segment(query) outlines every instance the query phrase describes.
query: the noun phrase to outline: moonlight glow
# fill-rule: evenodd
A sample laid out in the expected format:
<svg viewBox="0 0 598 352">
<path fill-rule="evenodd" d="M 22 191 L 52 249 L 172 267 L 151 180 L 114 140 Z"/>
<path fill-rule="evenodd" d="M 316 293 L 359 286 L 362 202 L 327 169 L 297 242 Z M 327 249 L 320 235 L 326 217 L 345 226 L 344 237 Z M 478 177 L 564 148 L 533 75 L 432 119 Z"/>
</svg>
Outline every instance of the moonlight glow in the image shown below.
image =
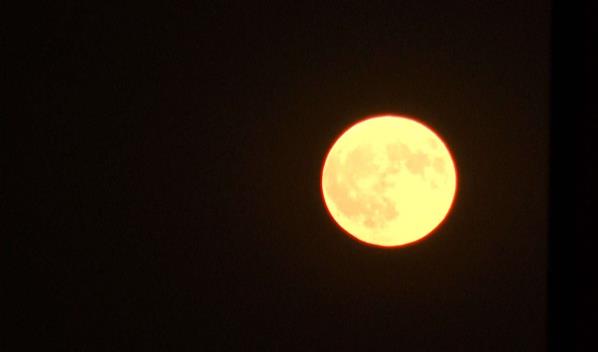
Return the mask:
<svg viewBox="0 0 598 352">
<path fill-rule="evenodd" d="M 370 244 L 382 246 L 399 246 L 418 240 L 432 232 L 443 220 L 450 210 L 456 191 L 456 172 L 454 162 L 448 149 L 441 139 L 428 127 L 412 119 L 393 116 L 380 116 L 358 122 L 343 133 L 334 144 L 327 155 L 322 172 L 322 192 L 325 203 L 331 215 L 340 227 L 356 238 Z"/>
</svg>

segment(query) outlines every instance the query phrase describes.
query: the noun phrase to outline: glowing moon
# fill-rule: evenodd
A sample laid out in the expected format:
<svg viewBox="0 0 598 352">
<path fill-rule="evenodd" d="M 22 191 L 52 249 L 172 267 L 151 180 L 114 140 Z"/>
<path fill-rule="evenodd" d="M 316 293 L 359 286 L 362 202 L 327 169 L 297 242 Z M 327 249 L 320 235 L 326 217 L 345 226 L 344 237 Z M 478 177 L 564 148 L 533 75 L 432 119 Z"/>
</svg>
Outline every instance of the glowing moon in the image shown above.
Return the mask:
<svg viewBox="0 0 598 352">
<path fill-rule="evenodd" d="M 334 220 L 349 234 L 366 243 L 387 247 L 403 245 L 421 239 L 431 232 L 444 220 L 452 205 L 457 185 L 456 169 L 448 148 L 438 135 L 425 125 L 412 119 L 396 116 L 380 116 L 363 120 L 350 127 L 335 141 L 325 160 L 322 173 L 322 192 L 325 204 Z"/>
</svg>

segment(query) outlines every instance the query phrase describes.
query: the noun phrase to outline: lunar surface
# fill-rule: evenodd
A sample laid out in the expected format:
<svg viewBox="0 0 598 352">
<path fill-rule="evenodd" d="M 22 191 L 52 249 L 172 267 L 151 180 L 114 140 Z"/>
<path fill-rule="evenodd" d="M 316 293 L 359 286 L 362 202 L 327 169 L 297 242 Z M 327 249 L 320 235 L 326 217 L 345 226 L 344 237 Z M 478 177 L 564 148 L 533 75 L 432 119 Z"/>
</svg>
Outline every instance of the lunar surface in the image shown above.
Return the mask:
<svg viewBox="0 0 598 352">
<path fill-rule="evenodd" d="M 437 134 L 428 127 L 412 119 L 396 116 L 381 116 L 366 119 L 352 126 L 337 139 L 326 157 L 322 172 L 322 192 L 325 204 L 333 219 L 349 234 L 366 243 L 386 247 L 402 245 L 419 240 L 434 230 L 443 220 L 450 210 L 456 191 L 456 169 L 449 150 Z"/>
</svg>

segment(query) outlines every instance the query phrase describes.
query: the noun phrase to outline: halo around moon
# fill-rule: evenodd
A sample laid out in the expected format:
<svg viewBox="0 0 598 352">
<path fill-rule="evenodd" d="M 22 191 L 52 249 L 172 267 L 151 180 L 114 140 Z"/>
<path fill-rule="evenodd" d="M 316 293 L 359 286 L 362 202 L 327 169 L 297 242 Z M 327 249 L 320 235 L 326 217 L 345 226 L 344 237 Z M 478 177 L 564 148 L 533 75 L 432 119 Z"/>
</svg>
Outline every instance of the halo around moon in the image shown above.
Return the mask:
<svg viewBox="0 0 598 352">
<path fill-rule="evenodd" d="M 387 247 L 404 245 L 421 239 L 437 228 L 447 215 L 453 203 L 457 186 L 456 168 L 448 148 L 439 136 L 427 126 L 410 118 L 389 115 L 369 118 L 354 124 L 337 139 L 327 154 L 322 171 L 322 193 L 325 204 L 330 214 L 340 227 L 357 239 L 369 244 Z"/>
</svg>

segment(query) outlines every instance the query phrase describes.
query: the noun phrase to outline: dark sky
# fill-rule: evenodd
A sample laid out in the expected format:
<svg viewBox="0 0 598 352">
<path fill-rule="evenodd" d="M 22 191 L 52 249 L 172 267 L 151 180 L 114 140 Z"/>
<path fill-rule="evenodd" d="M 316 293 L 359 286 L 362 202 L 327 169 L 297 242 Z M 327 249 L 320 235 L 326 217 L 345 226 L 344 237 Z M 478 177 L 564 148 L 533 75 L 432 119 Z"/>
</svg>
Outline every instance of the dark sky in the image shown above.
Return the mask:
<svg viewBox="0 0 598 352">
<path fill-rule="evenodd" d="M 550 85 L 550 2 L 542 0 L 510 1 L 418 1 L 400 1 L 240 3 L 233 5 L 199 3 L 127 5 L 52 4 L 38 10 L 28 33 L 41 40 L 32 70 L 21 68 L 30 81 L 25 109 L 41 118 L 25 128 L 30 141 L 17 144 L 30 171 L 23 181 L 22 207 L 32 220 L 21 225 L 22 235 L 12 244 L 24 261 L 20 310 L 16 324 L 30 329 L 33 340 L 66 350 L 238 350 L 363 350 L 381 349 L 413 351 L 543 351 L 547 345 L 547 266 Z M 415 245 L 391 250 L 365 246 L 345 235 L 330 219 L 320 197 L 320 174 L 324 156 L 336 136 L 358 119 L 386 112 L 417 117 L 440 132 L 454 155 L 459 176 L 457 197 L 450 216 L 433 236 Z"/>
</svg>

